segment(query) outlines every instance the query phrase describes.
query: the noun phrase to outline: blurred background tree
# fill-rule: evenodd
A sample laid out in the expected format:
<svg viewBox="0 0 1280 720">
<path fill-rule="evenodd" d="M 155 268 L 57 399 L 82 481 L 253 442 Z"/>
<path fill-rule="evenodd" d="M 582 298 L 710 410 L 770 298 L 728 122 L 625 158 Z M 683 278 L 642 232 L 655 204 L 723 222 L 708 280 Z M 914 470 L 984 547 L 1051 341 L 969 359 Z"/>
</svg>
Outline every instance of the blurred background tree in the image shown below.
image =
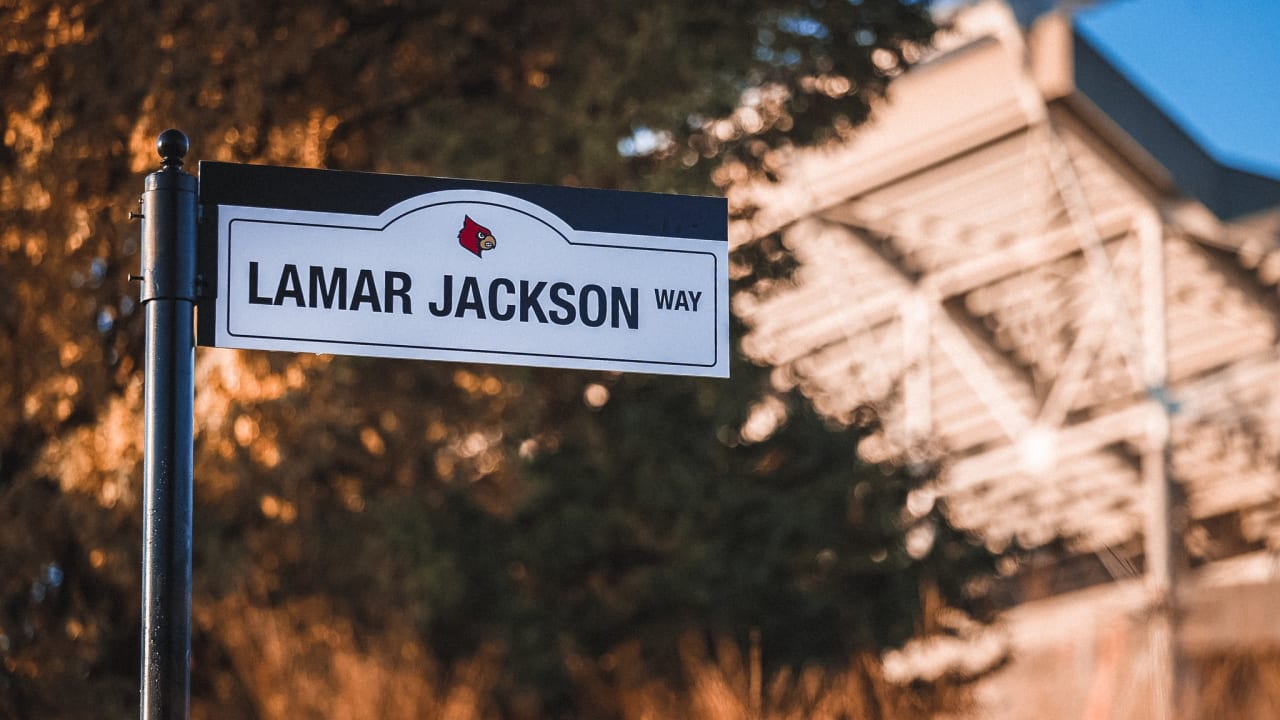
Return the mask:
<svg viewBox="0 0 1280 720">
<path fill-rule="evenodd" d="M 906 552 L 903 498 L 920 479 L 900 469 L 868 467 L 853 452 L 866 427 L 831 427 L 794 394 L 774 391 L 764 369 L 737 362 L 730 382 L 430 363 L 204 350 L 198 351 L 193 714 L 197 717 L 633 716 L 641 706 L 700 716 L 669 693 L 689 693 L 707 648 L 721 641 L 754 647 L 767 670 L 808 665 L 874 677 L 860 657 L 923 629 L 925 588 L 953 604 L 987 559 L 931 516 L 937 540 L 923 551 Z M 729 180 L 768 171 L 777 152 L 849 133 L 866 115 L 868 103 L 935 32 L 924 3 L 894 0 L 599 3 L 593 2 L 180 2 L 8 0 L 0 3 L 0 70 L 5 78 L 0 155 L 0 638 L 0 717 L 132 717 L 137 709 L 142 322 L 128 274 L 137 266 L 137 227 L 128 222 L 161 129 L 176 125 L 194 140 L 190 162 L 207 159 L 709 194 Z M 737 288 L 786 272 L 785 254 L 769 240 L 734 252 Z M 920 709 L 926 694 L 903 693 L 901 707 Z M 898 706 L 886 701 L 867 712 L 890 718 Z"/>
</svg>

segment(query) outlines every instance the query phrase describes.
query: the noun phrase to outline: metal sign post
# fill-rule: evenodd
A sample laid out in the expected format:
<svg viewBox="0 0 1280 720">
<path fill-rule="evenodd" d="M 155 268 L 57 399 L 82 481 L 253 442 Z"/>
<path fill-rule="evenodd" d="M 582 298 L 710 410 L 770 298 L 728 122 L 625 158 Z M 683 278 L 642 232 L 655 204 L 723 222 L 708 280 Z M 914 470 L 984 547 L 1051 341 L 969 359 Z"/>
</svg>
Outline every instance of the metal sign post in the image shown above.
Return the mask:
<svg viewBox="0 0 1280 720">
<path fill-rule="evenodd" d="M 142 654 L 140 716 L 144 720 L 186 719 L 189 715 L 189 681 L 193 470 L 194 310 L 195 304 L 197 179 L 181 169 L 189 142 L 182 132 L 170 129 L 160 134 L 156 147 L 162 159 L 161 169 L 147 176 L 142 201 L 141 303 L 145 306 L 146 334 L 145 357 L 144 506 L 142 606 Z"/>
</svg>

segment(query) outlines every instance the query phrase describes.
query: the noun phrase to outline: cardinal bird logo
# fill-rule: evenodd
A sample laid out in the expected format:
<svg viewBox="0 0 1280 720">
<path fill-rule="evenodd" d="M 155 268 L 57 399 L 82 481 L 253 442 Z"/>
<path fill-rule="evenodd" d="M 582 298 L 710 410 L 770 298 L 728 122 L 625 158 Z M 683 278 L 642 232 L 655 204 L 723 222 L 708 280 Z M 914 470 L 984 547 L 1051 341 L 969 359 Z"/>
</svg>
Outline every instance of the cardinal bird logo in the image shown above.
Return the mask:
<svg viewBox="0 0 1280 720">
<path fill-rule="evenodd" d="M 465 216 L 464 223 L 458 235 L 459 244 L 464 248 L 478 257 L 482 257 L 482 252 L 494 249 L 496 245 L 496 240 L 488 228 L 477 223 L 468 216 Z"/>
</svg>

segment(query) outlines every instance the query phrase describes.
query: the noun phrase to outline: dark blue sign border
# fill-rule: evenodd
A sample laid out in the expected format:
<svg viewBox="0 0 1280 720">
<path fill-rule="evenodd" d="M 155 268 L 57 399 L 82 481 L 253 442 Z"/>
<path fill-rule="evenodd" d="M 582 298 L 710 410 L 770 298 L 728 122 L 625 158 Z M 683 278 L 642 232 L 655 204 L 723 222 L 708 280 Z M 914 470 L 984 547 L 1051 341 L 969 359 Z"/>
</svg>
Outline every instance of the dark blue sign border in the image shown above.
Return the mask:
<svg viewBox="0 0 1280 720">
<path fill-rule="evenodd" d="M 197 306 L 197 344 L 213 347 L 217 320 L 215 299 L 220 275 L 217 265 L 217 205 L 227 205 L 376 216 L 399 202 L 421 195 L 445 190 L 468 189 L 499 193 L 529 201 L 554 214 L 575 230 L 684 238 L 728 243 L 727 200 L 721 198 L 386 174 L 310 169 L 205 161 L 199 162 L 199 202 L 201 206 L 198 245 L 198 271 L 201 293 Z"/>
</svg>

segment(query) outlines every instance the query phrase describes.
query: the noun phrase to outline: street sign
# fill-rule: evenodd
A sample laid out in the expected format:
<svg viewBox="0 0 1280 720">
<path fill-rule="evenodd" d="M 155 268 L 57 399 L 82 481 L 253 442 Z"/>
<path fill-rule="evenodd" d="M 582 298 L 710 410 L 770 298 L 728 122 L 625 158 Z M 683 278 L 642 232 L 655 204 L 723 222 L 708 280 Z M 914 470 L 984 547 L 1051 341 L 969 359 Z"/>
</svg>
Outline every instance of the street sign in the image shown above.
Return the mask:
<svg viewBox="0 0 1280 720">
<path fill-rule="evenodd" d="M 203 288 L 198 306 L 198 342 L 205 346 L 723 377 L 728 377 L 727 211 L 724 199 L 203 162 L 200 166 L 200 274 Z"/>
<path fill-rule="evenodd" d="M 720 199 L 203 162 L 197 178 L 182 170 L 189 143 L 183 132 L 169 128 L 156 139 L 162 167 L 147 176 L 142 197 L 141 300 L 146 316 L 143 561 L 140 715 L 143 720 L 189 718 L 194 389 L 194 345 L 728 377 L 727 203 Z"/>
</svg>

